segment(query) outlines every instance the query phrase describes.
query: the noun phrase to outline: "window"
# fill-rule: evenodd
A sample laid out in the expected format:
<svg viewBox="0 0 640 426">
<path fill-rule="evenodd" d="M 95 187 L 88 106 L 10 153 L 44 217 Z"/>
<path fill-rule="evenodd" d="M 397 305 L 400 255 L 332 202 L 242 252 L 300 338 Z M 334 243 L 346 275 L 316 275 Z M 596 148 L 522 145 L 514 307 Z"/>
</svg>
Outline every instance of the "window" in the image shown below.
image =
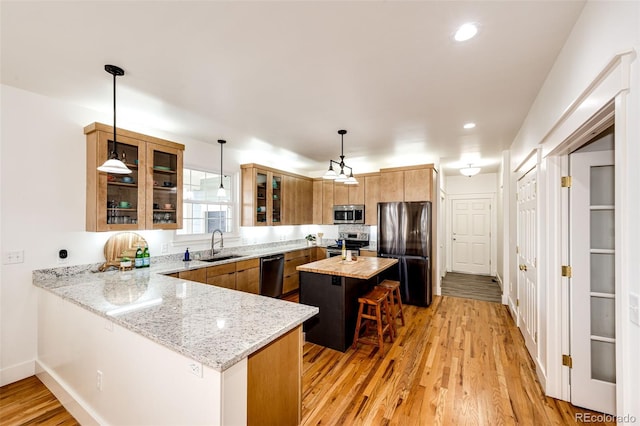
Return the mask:
<svg viewBox="0 0 640 426">
<path fill-rule="evenodd" d="M 177 235 L 203 235 L 212 233 L 215 229 L 219 229 L 226 233 L 232 232 L 234 228 L 234 218 L 233 199 L 235 191 L 232 176 L 223 175 L 223 183 L 227 194 L 223 197 L 218 197 L 217 192 L 220 185 L 220 175 L 206 171 L 183 168 L 183 228 L 176 231 Z"/>
</svg>

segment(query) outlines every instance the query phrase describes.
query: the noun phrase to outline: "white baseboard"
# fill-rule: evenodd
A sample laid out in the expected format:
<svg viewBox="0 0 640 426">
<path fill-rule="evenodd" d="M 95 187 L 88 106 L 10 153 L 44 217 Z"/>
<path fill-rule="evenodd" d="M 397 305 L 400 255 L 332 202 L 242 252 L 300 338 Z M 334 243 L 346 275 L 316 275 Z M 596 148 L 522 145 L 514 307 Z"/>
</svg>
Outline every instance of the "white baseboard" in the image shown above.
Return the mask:
<svg viewBox="0 0 640 426">
<path fill-rule="evenodd" d="M 35 360 L 31 360 L 8 367 L 0 370 L 0 386 L 4 386 L 11 383 L 33 376 L 35 373 Z"/>
<path fill-rule="evenodd" d="M 57 375 L 37 361 L 36 362 L 37 376 L 55 396 L 69 413 L 82 425 L 93 425 L 98 426 L 101 424 L 106 424 L 104 421 L 100 422 L 95 419 L 100 417 L 91 413 L 83 406 L 80 398 L 72 391 L 66 385 Z"/>
</svg>

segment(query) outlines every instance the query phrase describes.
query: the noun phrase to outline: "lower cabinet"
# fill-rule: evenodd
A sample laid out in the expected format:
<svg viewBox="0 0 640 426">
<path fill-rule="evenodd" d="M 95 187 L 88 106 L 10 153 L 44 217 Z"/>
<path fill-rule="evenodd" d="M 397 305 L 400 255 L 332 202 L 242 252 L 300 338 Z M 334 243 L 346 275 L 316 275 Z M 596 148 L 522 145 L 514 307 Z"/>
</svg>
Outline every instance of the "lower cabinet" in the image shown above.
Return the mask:
<svg viewBox="0 0 640 426">
<path fill-rule="evenodd" d="M 230 264 L 225 264 L 206 268 L 206 283 L 220 287 L 232 289 L 236 289 L 236 263 L 228 263 Z"/>
<path fill-rule="evenodd" d="M 377 257 L 377 252 L 372 250 L 366 250 L 360 249 L 360 256 L 363 257 Z"/>
<path fill-rule="evenodd" d="M 259 294 L 260 290 L 260 285 L 259 281 L 260 277 L 260 261 L 258 258 L 252 259 L 236 262 L 236 290 L 242 291 L 250 293 Z"/>
<path fill-rule="evenodd" d="M 299 273 L 296 269 L 296 267 L 303 264 L 310 263 L 311 249 L 302 249 L 285 253 L 284 279 L 283 284 L 283 294 L 286 294 L 299 288 Z"/>
<path fill-rule="evenodd" d="M 205 267 L 200 269 L 196 269 L 192 270 L 182 271 L 178 273 L 178 278 L 202 283 L 206 283 L 206 271 Z"/>
</svg>

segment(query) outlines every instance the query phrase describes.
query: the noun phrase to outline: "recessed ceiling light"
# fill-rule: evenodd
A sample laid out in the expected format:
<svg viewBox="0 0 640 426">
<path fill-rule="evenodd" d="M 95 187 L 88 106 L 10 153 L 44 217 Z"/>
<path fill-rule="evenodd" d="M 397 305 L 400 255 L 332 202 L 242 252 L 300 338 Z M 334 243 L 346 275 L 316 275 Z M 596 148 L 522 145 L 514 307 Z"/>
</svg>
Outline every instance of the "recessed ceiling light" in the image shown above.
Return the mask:
<svg viewBox="0 0 640 426">
<path fill-rule="evenodd" d="M 475 24 L 469 23 L 465 23 L 457 30 L 454 37 L 456 41 L 464 41 L 468 40 L 472 38 L 476 35 L 478 30 Z"/>
<path fill-rule="evenodd" d="M 471 122 L 464 124 L 464 129 L 471 129 L 476 127 L 476 124 Z"/>
</svg>

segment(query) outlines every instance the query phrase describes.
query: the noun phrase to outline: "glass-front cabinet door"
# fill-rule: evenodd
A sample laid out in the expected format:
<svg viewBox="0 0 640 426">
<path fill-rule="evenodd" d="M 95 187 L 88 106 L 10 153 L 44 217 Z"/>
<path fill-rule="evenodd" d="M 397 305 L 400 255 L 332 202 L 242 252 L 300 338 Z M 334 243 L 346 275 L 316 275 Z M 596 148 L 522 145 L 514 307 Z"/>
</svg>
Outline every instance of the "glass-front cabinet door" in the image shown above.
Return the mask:
<svg viewBox="0 0 640 426">
<path fill-rule="evenodd" d="M 271 217 L 273 225 L 277 225 L 282 223 L 282 189 L 283 179 L 281 175 L 271 174 L 271 198 L 272 206 L 271 211 L 272 217 Z"/>
<path fill-rule="evenodd" d="M 255 219 L 254 221 L 256 225 L 269 225 L 268 217 L 269 207 L 268 202 L 271 191 L 269 191 L 268 185 L 269 173 L 261 170 L 256 170 L 255 175 Z"/>
<path fill-rule="evenodd" d="M 145 181 L 144 172 L 139 170 L 139 164 L 144 162 L 145 155 L 144 142 L 121 135 L 117 135 L 117 144 L 116 149 L 119 157 L 133 173 L 125 175 L 106 173 L 98 171 L 97 167 L 105 162 L 114 148 L 113 133 L 99 131 L 88 135 L 87 156 L 96 160 L 87 162 L 87 204 L 86 229 L 93 231 L 111 231 L 144 229 L 145 223 L 144 212 L 145 196 Z"/>
<path fill-rule="evenodd" d="M 147 184 L 148 188 L 146 210 L 147 229 L 177 229 L 182 227 L 182 170 L 183 154 L 182 150 L 156 144 L 147 144 Z"/>
<path fill-rule="evenodd" d="M 182 225 L 182 173 L 184 145 L 121 129 L 117 131 L 117 143 L 116 150 L 119 157 L 133 173 L 124 175 L 100 172 L 96 169 L 105 162 L 113 150 L 113 127 L 98 123 L 93 123 L 85 127 L 87 160 L 86 205 L 86 231 L 114 231 L 156 229 L 179 229 Z"/>
</svg>

